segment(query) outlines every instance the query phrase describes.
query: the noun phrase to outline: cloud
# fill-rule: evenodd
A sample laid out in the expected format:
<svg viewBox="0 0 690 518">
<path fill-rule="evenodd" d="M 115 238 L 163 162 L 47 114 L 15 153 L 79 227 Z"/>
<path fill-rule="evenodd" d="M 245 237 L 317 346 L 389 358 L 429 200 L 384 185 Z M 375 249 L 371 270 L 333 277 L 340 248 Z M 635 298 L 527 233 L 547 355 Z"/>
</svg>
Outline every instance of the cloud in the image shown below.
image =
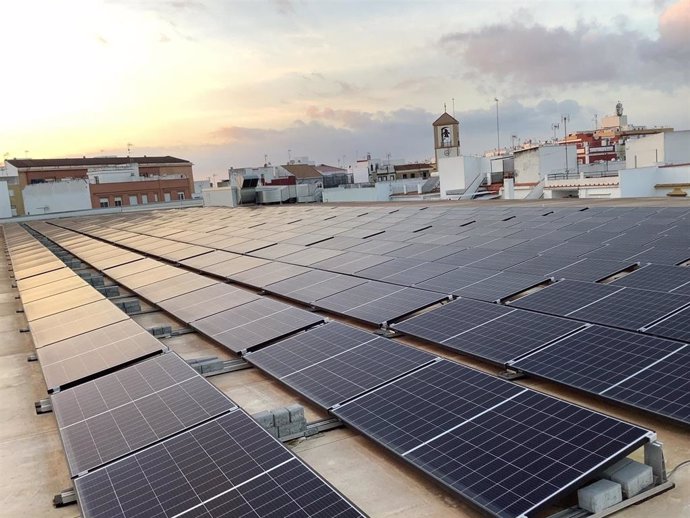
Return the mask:
<svg viewBox="0 0 690 518">
<path fill-rule="evenodd" d="M 273 3 L 278 12 L 283 15 L 288 15 L 295 14 L 295 6 L 291 0 L 273 0 Z"/>
<path fill-rule="evenodd" d="M 652 39 L 637 31 L 620 28 L 615 33 L 596 23 L 586 23 L 580 20 L 573 29 L 520 22 L 491 24 L 475 30 L 446 34 L 440 40 L 440 45 L 450 53 L 461 57 L 472 78 L 495 81 L 502 85 L 516 84 L 519 88 L 601 83 L 616 84 L 636 84 L 663 90 L 671 90 L 687 83 L 689 76 L 690 41 L 689 35 L 690 0 L 681 0 L 665 8 L 659 18 L 659 38 Z"/>
</svg>

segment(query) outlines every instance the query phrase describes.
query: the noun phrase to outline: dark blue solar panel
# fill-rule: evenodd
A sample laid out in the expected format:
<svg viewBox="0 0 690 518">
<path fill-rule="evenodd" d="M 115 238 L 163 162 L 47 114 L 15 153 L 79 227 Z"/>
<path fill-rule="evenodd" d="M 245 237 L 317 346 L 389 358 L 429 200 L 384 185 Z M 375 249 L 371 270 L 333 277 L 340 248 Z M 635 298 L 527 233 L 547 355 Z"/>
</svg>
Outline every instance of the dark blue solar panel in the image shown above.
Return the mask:
<svg viewBox="0 0 690 518">
<path fill-rule="evenodd" d="M 526 515 L 543 506 L 604 465 L 611 463 L 648 440 L 651 435 L 646 430 L 507 382 L 448 361 L 439 361 L 333 410 L 336 415 L 355 428 L 398 454 L 461 496 L 494 515 L 505 517 Z"/>
</svg>

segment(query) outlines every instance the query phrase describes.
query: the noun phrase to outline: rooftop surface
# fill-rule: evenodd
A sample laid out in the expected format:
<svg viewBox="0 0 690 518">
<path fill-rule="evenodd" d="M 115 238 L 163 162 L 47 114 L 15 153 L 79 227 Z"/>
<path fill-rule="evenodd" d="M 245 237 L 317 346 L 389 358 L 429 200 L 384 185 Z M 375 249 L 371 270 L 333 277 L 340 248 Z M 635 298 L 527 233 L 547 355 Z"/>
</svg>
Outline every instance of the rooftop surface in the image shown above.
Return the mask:
<svg viewBox="0 0 690 518">
<path fill-rule="evenodd" d="M 381 252 L 387 260 L 404 259 L 395 251 L 427 241 L 439 243 L 451 240 L 452 234 L 420 229 L 419 220 L 429 219 L 432 211 L 417 211 L 425 205 L 405 203 L 367 206 L 336 206 L 274 207 L 236 211 L 273 222 L 273 229 L 263 223 L 248 233 L 234 226 L 232 209 L 192 209 L 123 216 L 55 220 L 57 224 L 92 234 L 103 230 L 99 238 L 128 239 L 121 232 L 135 232 L 181 242 L 198 242 L 197 246 L 224 247 L 228 251 L 243 243 L 232 242 L 233 234 L 271 244 L 279 237 L 293 246 L 277 257 L 278 262 L 325 270 L 335 265 L 340 269 Z M 40 366 L 25 360 L 34 349 L 30 333 L 18 333 L 27 323 L 8 271 L 8 261 L 2 256 L 0 268 L 0 396 L 3 403 L 0 465 L 3 469 L 6 490 L 0 516 L 77 516 L 77 507 L 52 509 L 52 495 L 72 485 L 53 413 L 37 416 L 32 403 L 47 396 Z M 369 516 L 471 517 L 480 516 L 473 508 L 353 429 L 341 428 L 290 443 L 289 448 Z M 687 428 L 641 411 L 621 406 L 547 380 L 524 378 L 514 382 L 655 431 L 664 448 L 668 470 L 690 457 L 690 445 Z M 308 421 L 326 417 L 326 412 L 255 367 L 207 378 L 249 414 L 297 403 L 304 406 Z M 588 205 L 592 216 L 579 219 L 571 231 L 552 224 L 548 229 L 572 238 L 571 248 L 583 256 L 594 252 L 574 243 L 592 238 L 621 219 L 621 207 L 635 207 L 653 213 L 670 208 L 668 219 L 690 211 L 690 205 L 672 200 L 647 200 L 643 203 L 597 201 L 590 203 L 567 201 L 522 204 L 523 208 L 565 209 L 571 214 Z M 690 469 L 680 469 L 673 478 L 677 488 L 619 513 L 623 517 L 684 516 L 690 514 Z M 231 360 L 235 355 L 201 333 L 188 333 L 161 340 L 185 359 L 213 356 Z M 514 256 L 526 261 L 525 250 L 531 252 L 544 242 L 531 220 L 511 235 L 521 232 L 525 242 L 503 232 L 490 250 L 495 254 L 518 246 Z M 503 370 L 493 364 L 460 354 L 407 335 L 394 340 L 494 375 Z M 335 216 L 329 223 L 306 234 L 337 230 L 330 249 L 320 243 L 308 244 L 289 228 L 328 210 Z M 131 318 L 144 328 L 167 324 L 178 330 L 186 325 L 144 300 L 141 313 Z M 483 213 L 493 222 L 505 219 L 494 217 L 496 207 L 510 212 L 511 205 L 474 203 L 433 204 L 428 207 L 463 208 L 463 222 Z M 348 221 L 364 222 L 369 229 L 381 230 L 382 208 L 399 209 L 403 214 L 386 231 L 396 239 L 368 237 L 371 232 L 358 233 Z M 314 314 L 371 331 L 379 326 L 318 309 Z M 638 237 L 641 231 L 633 227 L 616 231 L 616 235 L 628 234 L 634 252 L 651 254 Z M 353 266 L 354 276 L 363 275 L 388 283 L 378 270 Z M 485 231 L 464 238 L 475 241 L 463 249 L 486 249 Z M 244 242 L 245 255 L 261 257 L 276 244 L 255 252 Z M 409 263 L 399 263 L 398 270 L 417 276 L 417 268 Z M 421 271 L 436 268 L 434 260 L 425 254 Z M 690 244 L 681 240 L 688 227 L 670 236 L 690 250 Z M 162 243 L 153 241 L 145 253 L 155 256 Z M 127 246 L 143 253 L 141 241 L 131 240 Z M 264 298 L 286 301 L 268 292 L 261 292 Z M 295 247 L 309 246 L 309 253 L 300 253 Z M 322 249 L 337 253 L 324 259 Z M 151 215 L 158 225 L 145 226 Z M 411 243 L 395 248 L 404 239 L 412 239 Z M 460 267 L 485 267 L 488 262 Z M 498 225 L 504 230 L 511 219 Z M 243 285 L 258 292 L 259 287 Z M 123 295 L 134 293 L 122 288 Z M 386 243 L 377 251 L 372 247 Z M 632 456 L 641 460 L 639 451 Z M 97 273 L 95 267 L 84 270 Z"/>
</svg>

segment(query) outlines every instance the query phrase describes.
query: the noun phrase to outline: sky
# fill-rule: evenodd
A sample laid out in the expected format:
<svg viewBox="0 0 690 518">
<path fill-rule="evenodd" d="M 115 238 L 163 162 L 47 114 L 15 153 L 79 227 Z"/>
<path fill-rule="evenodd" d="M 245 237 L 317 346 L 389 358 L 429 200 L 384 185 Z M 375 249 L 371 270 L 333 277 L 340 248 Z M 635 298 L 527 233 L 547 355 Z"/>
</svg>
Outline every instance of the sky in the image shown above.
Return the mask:
<svg viewBox="0 0 690 518">
<path fill-rule="evenodd" d="M 0 151 L 5 158 L 126 155 L 129 143 L 132 155 L 171 155 L 192 160 L 196 178 L 225 175 L 228 168 L 286 163 L 289 157 L 307 156 L 318 163 L 344 166 L 365 155 L 419 161 L 433 158 L 432 122 L 446 109 L 460 121 L 462 153 L 479 154 L 496 146 L 496 97 L 502 147 L 514 140 L 553 138 L 552 124 L 569 115 L 568 130 L 594 128 L 594 118 L 612 114 L 619 99 L 631 124 L 690 129 L 690 0 L 482 0 L 478 1 L 362 0 L 2 0 L 0 46 L 4 49 L 1 87 Z"/>
</svg>

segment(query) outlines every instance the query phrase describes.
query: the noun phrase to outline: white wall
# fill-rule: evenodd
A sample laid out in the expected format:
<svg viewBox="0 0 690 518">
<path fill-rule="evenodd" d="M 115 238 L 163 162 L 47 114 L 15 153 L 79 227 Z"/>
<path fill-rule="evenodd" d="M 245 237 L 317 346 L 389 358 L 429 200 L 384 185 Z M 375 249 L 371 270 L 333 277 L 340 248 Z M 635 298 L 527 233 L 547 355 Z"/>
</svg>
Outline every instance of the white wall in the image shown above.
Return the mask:
<svg viewBox="0 0 690 518">
<path fill-rule="evenodd" d="M 237 194 L 233 193 L 234 187 L 220 187 L 222 188 L 208 189 L 203 189 L 201 193 L 203 200 L 203 206 L 209 206 L 235 207 L 238 205 L 237 200 Z"/>
<path fill-rule="evenodd" d="M 0 218 L 7 218 L 12 217 L 12 213 L 8 187 L 6 181 L 0 181 Z"/>
<path fill-rule="evenodd" d="M 484 174 L 490 171 L 491 165 L 489 159 L 484 157 L 468 156 L 461 156 L 457 157 L 445 157 L 439 160 L 437 164 L 440 187 L 441 198 L 448 199 L 447 191 L 460 189 L 464 191 L 479 174 Z"/>
<path fill-rule="evenodd" d="M 322 196 L 323 202 L 359 202 L 382 201 L 388 201 L 390 198 L 390 187 L 385 183 L 377 183 L 375 186 L 359 188 L 331 188 L 322 190 Z"/>
<path fill-rule="evenodd" d="M 620 189 L 621 197 L 644 197 L 665 196 L 672 188 L 654 188 L 658 184 L 690 184 L 690 166 L 676 166 L 674 167 L 651 167 L 632 169 L 627 169 L 620 172 Z M 686 188 L 684 190 L 690 194 L 690 189 Z"/>
<path fill-rule="evenodd" d="M 545 145 L 526 150 L 515 153 L 514 158 L 515 178 L 517 184 L 526 183 L 538 183 L 542 179 L 549 174 L 557 172 L 564 172 L 566 168 L 566 147 L 567 151 L 568 169 L 574 173 L 577 167 L 577 149 L 575 145 L 562 146 L 560 145 Z"/>
<path fill-rule="evenodd" d="M 140 176 L 138 164 L 134 163 L 119 166 L 97 167 L 90 167 L 87 172 L 87 175 L 91 183 L 111 183 L 132 181 L 132 179 L 139 178 Z M 95 181 L 97 177 L 99 181 Z"/>
<path fill-rule="evenodd" d="M 686 130 L 682 131 L 666 132 L 663 135 L 665 136 L 664 155 L 664 162 L 667 164 L 679 164 L 690 163 L 690 130 Z"/>
<path fill-rule="evenodd" d="M 644 168 L 656 165 L 657 162 L 664 162 L 664 133 L 659 133 L 636 139 L 628 139 L 626 142 L 626 169 Z"/>
<path fill-rule="evenodd" d="M 22 192 L 26 215 L 44 214 L 50 213 L 88 209 L 92 208 L 88 181 L 84 178 L 64 181 L 40 183 L 25 186 Z"/>
</svg>

